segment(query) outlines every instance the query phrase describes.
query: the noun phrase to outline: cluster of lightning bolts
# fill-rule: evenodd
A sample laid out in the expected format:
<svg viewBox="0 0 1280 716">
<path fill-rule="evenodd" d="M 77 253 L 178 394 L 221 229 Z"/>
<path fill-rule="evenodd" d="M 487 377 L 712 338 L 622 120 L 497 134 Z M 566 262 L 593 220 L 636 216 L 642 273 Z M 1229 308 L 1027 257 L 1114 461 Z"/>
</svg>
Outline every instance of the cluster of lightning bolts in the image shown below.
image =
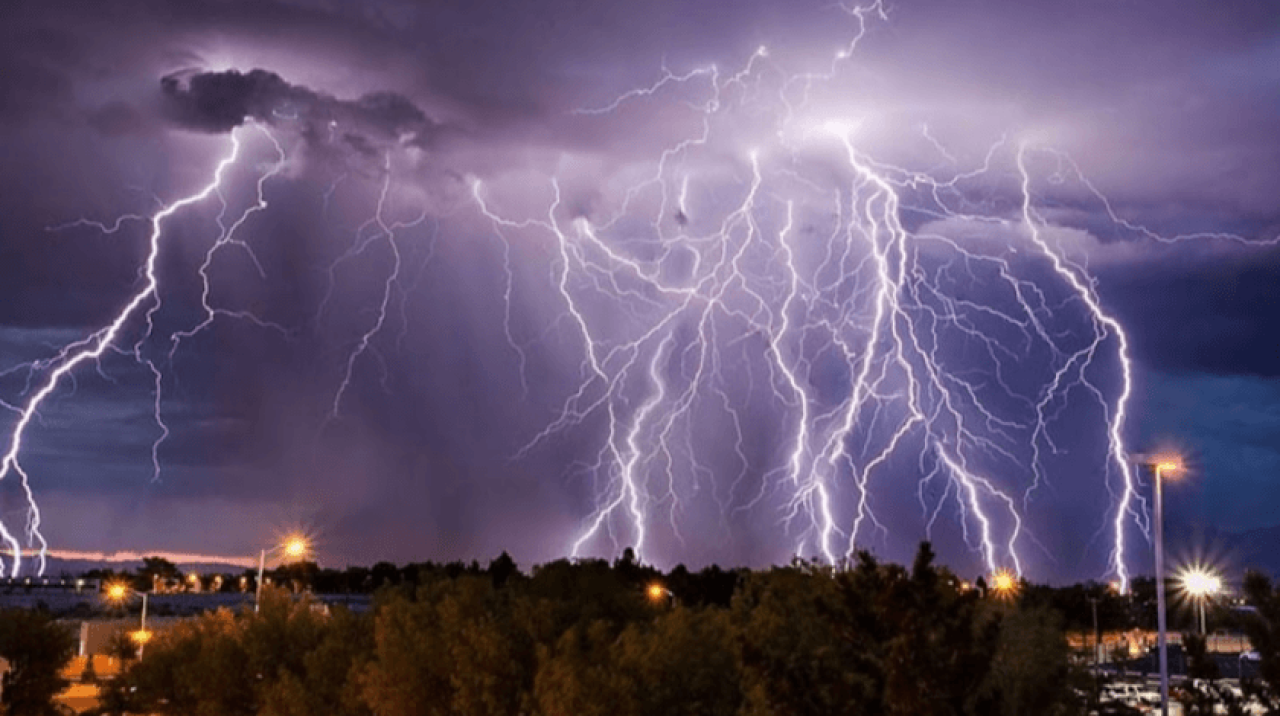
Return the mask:
<svg viewBox="0 0 1280 716">
<path fill-rule="evenodd" d="M 262 318 L 250 311 L 226 308 L 213 304 L 211 271 L 217 254 L 231 247 L 244 251 L 262 279 L 269 278 L 251 245 L 242 236 L 245 225 L 268 207 L 267 184 L 289 165 L 283 144 L 266 124 L 251 122 L 231 132 L 228 150 L 216 167 L 211 180 L 196 192 L 164 206 L 152 215 L 126 214 L 109 223 L 84 218 L 50 229 L 55 232 L 86 226 L 104 234 L 116 234 L 133 222 L 149 226 L 147 258 L 139 273 L 139 286 L 108 324 L 84 338 L 65 345 L 52 356 L 6 369 L 5 375 L 25 371 L 27 377 L 21 404 L 2 403 L 17 416 L 7 436 L 7 448 L 0 466 L 0 480 L 16 473 L 26 498 L 26 527 L 22 540 L 0 520 L 0 534 L 11 557 L 7 572 L 15 577 L 22 569 L 24 551 L 35 555 L 37 573 L 44 574 L 49 545 L 40 530 L 41 514 L 20 457 L 26 434 L 48 398 L 74 380 L 74 371 L 90 363 L 107 379 L 101 361 L 109 354 L 130 358 L 147 369 L 153 380 L 153 415 L 159 431 L 150 448 L 153 481 L 161 477 L 161 447 L 170 434 L 162 409 L 165 372 L 184 343 L 210 328 L 219 318 L 245 321 L 289 338 L 296 330 Z M 166 351 L 154 351 L 157 335 L 155 316 L 162 306 L 161 276 L 158 264 L 168 236 L 166 226 L 181 210 L 216 199 L 221 207 L 213 222 L 216 232 L 197 270 L 201 284 L 200 317 L 192 325 L 159 338 Z M 386 203 L 391 181 L 391 153 L 386 154 L 380 193 L 371 217 L 357 229 L 354 245 L 329 268 L 331 281 L 339 264 L 363 253 L 376 241 L 386 241 L 394 260 L 374 323 L 356 339 L 345 362 L 346 369 L 333 401 L 333 416 L 337 415 L 343 395 L 348 390 L 356 361 L 369 350 L 371 338 L 383 328 L 401 267 L 397 232 L 426 220 L 425 211 L 414 221 L 392 221 L 386 217 Z M 228 173 L 239 164 L 250 164 L 242 158 L 251 134 L 270 146 L 275 159 L 255 165 L 256 198 L 232 217 Z M 334 187 L 325 195 L 326 205 Z"/>
<path fill-rule="evenodd" d="M 1048 482 L 1045 456 L 1057 452 L 1055 426 L 1073 394 L 1099 405 L 1107 455 L 1102 485 L 1112 500 L 1108 522 L 1113 576 L 1127 584 L 1125 532 L 1131 523 L 1147 532 L 1146 511 L 1123 437 L 1133 375 L 1124 328 L 1103 308 L 1091 277 L 1050 238 L 1052 225 L 1037 207 L 1033 163 L 1049 161 L 1056 183 L 1068 175 L 1090 190 L 1117 225 L 1143 238 L 1174 242 L 1118 216 L 1065 154 L 1000 140 L 967 171 L 924 127 L 919 133 L 951 169 L 926 172 L 882 162 L 858 142 L 858 125 L 848 117 L 825 116 L 809 100 L 815 88 L 837 78 L 884 7 L 878 3 L 845 9 L 855 28 L 822 72 L 788 72 L 762 47 L 734 74 L 710 67 L 663 75 L 657 82 L 577 113 L 582 121 L 605 121 L 636 106 L 667 102 L 693 114 L 700 129 L 668 143 L 609 209 L 592 218 L 569 210 L 559 176 L 548 176 L 545 214 L 509 217 L 500 190 L 473 178 L 471 198 L 505 244 L 508 310 L 503 328 L 523 371 L 529 343 L 515 339 L 511 303 L 516 281 L 509 238 L 515 232 L 539 233 L 554 243 L 552 289 L 581 353 L 580 379 L 553 420 L 522 449 L 521 456 L 570 428 L 590 423 L 603 426 L 602 446 L 582 467 L 595 481 L 597 502 L 570 548 L 575 555 L 626 543 L 644 557 L 660 520 L 680 540 L 683 504 L 705 485 L 724 516 L 772 504 L 797 553 L 840 562 L 888 526 L 877 515 L 877 494 L 895 490 L 906 472 L 930 529 L 944 512 L 955 513 L 965 539 L 991 572 L 1023 572 L 1025 543 L 1035 539 L 1023 516 L 1036 491 Z M 112 222 L 77 221 L 109 235 L 136 221 L 149 226 L 149 249 L 137 289 L 107 325 L 42 360 L 22 365 L 29 378 L 7 438 L 0 479 L 17 475 L 28 503 L 25 540 L 0 523 L 16 576 L 26 544 L 43 572 L 46 549 L 37 505 L 20 459 L 25 434 L 47 399 L 108 353 L 129 357 L 150 370 L 158 435 L 151 449 L 154 477 L 161 471 L 160 449 L 169 432 L 161 412 L 164 371 L 181 345 L 221 319 L 242 320 L 289 335 L 287 327 L 212 304 L 210 271 L 218 251 L 245 250 L 260 274 L 266 275 L 241 229 L 267 207 L 266 185 L 287 166 L 286 151 L 267 125 L 252 122 L 236 130 L 208 185 L 148 216 L 130 214 Z M 214 238 L 199 268 L 203 316 L 187 328 L 159 338 L 168 352 L 151 350 L 162 296 L 158 263 L 174 214 L 215 198 L 222 203 Z M 372 322 L 351 346 L 330 415 L 337 418 L 359 362 L 385 327 L 404 273 L 401 232 L 428 219 L 426 210 L 407 222 L 387 217 L 393 160 L 388 149 L 375 208 L 329 274 L 381 241 L 392 256 Z M 257 166 L 256 199 L 232 218 L 225 187 L 250 135 L 260 135 L 275 151 L 275 161 Z M 980 227 L 1001 240 L 978 244 L 907 226 L 907 214 Z M 762 458 L 743 426 L 764 411 L 781 438 L 780 453 Z M 743 116 L 769 127 L 736 157 L 725 158 Z M 1002 159 L 1017 188 L 1003 207 L 988 194 Z M 1032 388 L 1020 376 L 1034 360 L 1043 365 Z"/>
<path fill-rule="evenodd" d="M 928 533 L 944 511 L 955 516 L 965 541 L 992 573 L 1023 574 L 1026 548 L 1038 543 L 1024 516 L 1036 492 L 1050 483 L 1046 457 L 1063 452 L 1054 436 L 1070 401 L 1088 401 L 1100 417 L 1096 431 L 1106 450 L 1097 483 L 1110 507 L 1098 533 L 1108 538 L 1110 575 L 1128 587 L 1126 532 L 1134 526 L 1149 536 L 1149 514 L 1123 437 L 1133 373 L 1125 329 L 1103 306 L 1091 277 L 1053 237 L 1053 224 L 1037 206 L 1036 167 L 1048 166 L 1052 184 L 1072 180 L 1091 194 L 1114 223 L 1137 240 L 1244 239 L 1225 235 L 1164 236 L 1121 218 L 1066 154 L 1002 138 L 967 170 L 922 126 L 918 134 L 950 168 L 926 172 L 881 161 L 859 143 L 856 118 L 825 114 L 810 97 L 851 61 L 871 22 L 886 19 L 880 2 L 845 10 L 854 24 L 852 38 L 821 72 L 788 72 L 762 47 L 735 73 L 711 66 L 680 73 L 664 70 L 658 81 L 576 114 L 604 120 L 666 104 L 696 117 L 694 132 L 671 140 L 611 206 L 584 217 L 557 176 L 547 177 L 549 201 L 542 216 L 514 216 L 503 208 L 503 190 L 473 180 L 473 196 L 505 243 L 517 231 L 549 236 L 559 250 L 553 279 L 582 350 L 581 379 L 554 420 L 525 447 L 526 451 L 575 426 L 602 419 L 607 427 L 598 454 L 581 468 L 597 491 L 594 509 L 571 548 L 575 556 L 629 544 L 643 559 L 658 525 L 679 542 L 687 503 L 707 485 L 724 515 L 779 504 L 779 529 L 795 538 L 793 553 L 840 563 L 892 527 L 876 516 L 877 495 L 901 490 L 907 472 Z M 769 419 L 784 439 L 784 449 L 763 467 L 742 426 L 760 419 L 757 391 L 764 393 Z M 905 225 L 907 215 L 964 226 L 998 237 L 983 244 Z M 757 126 L 769 118 L 745 148 L 737 132 L 744 120 Z M 1004 204 L 990 187 L 1007 178 Z M 741 151 L 726 161 L 726 145 Z"/>
<path fill-rule="evenodd" d="M 922 475 L 915 488 L 931 527 L 946 503 L 958 507 L 964 536 L 992 571 L 1021 571 L 1022 505 L 1044 476 L 1037 456 L 1030 467 L 1034 479 L 1021 495 L 1005 490 L 979 466 L 994 456 L 1018 461 L 1007 446 L 1029 430 L 1032 444 L 1053 446 L 1048 427 L 1067 390 L 1082 383 L 1108 407 L 1118 491 L 1114 569 L 1125 580 L 1123 533 L 1135 489 L 1120 436 L 1130 379 L 1122 328 L 1100 308 L 1091 284 L 1039 237 L 1029 186 L 1023 188 L 1022 227 L 1093 314 L 1094 329 L 1081 346 L 1065 352 L 1041 320 L 1052 309 L 1034 283 L 1018 277 L 1008 258 L 974 252 L 942 236 L 916 237 L 901 223 L 903 193 L 924 188 L 937 218 L 955 217 L 960 184 L 989 171 L 989 165 L 945 180 L 876 162 L 854 143 L 855 128 L 837 117 L 812 119 L 806 105 L 814 85 L 835 78 L 883 7 L 877 4 L 848 10 L 858 29 L 824 73 L 787 74 L 760 48 L 739 72 L 724 75 L 716 66 L 673 74 L 580 115 L 608 115 L 699 82 L 705 93 L 691 108 L 701 115 L 701 131 L 667 147 L 644 180 L 628 187 L 617 211 L 594 222 L 582 216 L 565 221 L 559 180 L 550 179 L 555 197 L 544 218 L 512 220 L 491 207 L 481 182 L 473 182 L 474 196 L 500 233 L 536 227 L 552 235 L 560 248 L 557 287 L 585 347 L 584 379 L 555 420 L 525 448 L 600 414 L 609 430 L 591 471 L 600 486 L 600 501 L 572 550 L 576 556 L 601 538 L 628 543 L 643 557 L 654 513 L 663 508 L 673 533 L 680 536 L 681 486 L 712 470 L 701 462 L 693 429 L 707 403 L 721 411 L 741 469 L 727 495 L 716 495 L 724 509 L 749 509 L 768 495 L 783 494 L 782 524 L 797 536 L 795 552 L 838 562 L 854 553 L 869 529 L 887 530 L 873 509 L 879 473 L 910 442 L 919 449 L 911 468 Z M 730 348 L 748 344 L 764 355 L 768 374 L 762 380 L 777 408 L 778 428 L 789 436 L 783 457 L 739 496 L 734 491 L 751 480 L 734 392 L 756 385 L 729 378 Z M 744 109 L 774 117 L 770 151 L 744 151 L 748 172 L 729 211 L 695 205 L 698 157 Z M 1014 328 L 1024 344 L 1042 340 L 1058 366 L 1036 399 L 1030 426 L 1004 418 L 982 397 L 992 386 L 1023 401 L 1000 377 L 1005 363 L 1019 360 L 1018 352 L 978 328 L 983 318 Z M 1013 298 L 1011 306 L 985 305 L 945 294 L 934 268 L 919 259 L 925 241 L 949 246 L 969 280 L 978 280 L 974 264 L 994 272 Z M 976 344 L 993 363 L 990 376 L 968 376 L 948 368 L 944 335 L 953 331 Z M 1115 341 L 1123 362 L 1123 393 L 1114 399 L 1088 382 L 1087 369 L 1106 342 Z M 833 185 L 828 165 L 808 166 L 797 143 L 821 143 L 845 162 L 842 181 Z M 827 231 L 800 233 L 815 204 L 836 217 Z M 602 296 L 616 300 L 621 322 L 587 307 Z M 623 246 L 640 231 L 653 237 L 654 250 L 628 252 Z M 930 504 L 924 489 L 935 480 L 944 481 L 943 496 Z M 830 364 L 839 364 L 835 379 L 818 374 Z M 1031 181 L 1017 153 L 1023 180 Z M 794 138 L 797 123 L 810 125 Z M 651 211 L 642 225 L 632 219 Z"/>
</svg>

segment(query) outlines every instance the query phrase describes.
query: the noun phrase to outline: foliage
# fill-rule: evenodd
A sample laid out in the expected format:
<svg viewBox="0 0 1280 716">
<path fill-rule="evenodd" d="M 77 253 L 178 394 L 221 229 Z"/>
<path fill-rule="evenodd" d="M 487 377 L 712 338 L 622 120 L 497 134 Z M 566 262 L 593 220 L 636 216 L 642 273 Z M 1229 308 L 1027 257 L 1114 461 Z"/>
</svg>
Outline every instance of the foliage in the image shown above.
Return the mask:
<svg viewBox="0 0 1280 716">
<path fill-rule="evenodd" d="M 1069 690 L 1068 649 L 1064 636 L 1061 614 L 1044 606 L 1022 606 L 1011 610 L 1003 616 L 994 660 L 987 684 L 1001 705 L 1001 713 L 1011 716 L 1018 714 L 1045 714 L 1069 712 L 1072 697 Z"/>
<path fill-rule="evenodd" d="M 376 615 L 374 655 L 361 677 L 364 698 L 376 714 L 391 716 L 418 714 L 507 714 L 527 712 L 535 673 L 536 642 L 542 637 L 551 638 L 553 618 L 549 603 L 520 595 L 516 590 L 497 588 L 491 579 L 469 575 L 453 580 L 438 580 L 420 587 L 414 597 L 397 596 L 384 602 Z"/>
<path fill-rule="evenodd" d="M 37 610 L 7 609 L 0 611 L 0 657 L 8 662 L 8 670 L 3 676 L 0 700 L 6 714 L 13 716 L 42 716 L 53 713 L 53 698 L 68 685 L 59 673 L 70 661 L 75 651 L 76 639 L 67 627 L 54 621 L 47 613 Z"/>
<path fill-rule="evenodd" d="M 370 620 L 339 610 L 325 616 L 308 598 L 293 600 L 284 590 L 264 589 L 260 613 L 235 614 L 224 609 L 170 627 L 148 645 L 146 658 L 130 666 L 126 678 L 137 690 L 137 707 L 148 712 L 203 715 L 261 714 L 276 716 L 291 714 L 368 714 L 368 710 L 359 705 L 352 675 L 367 656 L 372 644 Z"/>
<path fill-rule="evenodd" d="M 535 713 L 550 715 L 567 713 L 630 716 L 649 714 L 732 716 L 738 712 L 740 672 L 729 615 L 724 610 L 673 607 L 651 621 L 634 622 L 615 635 L 611 625 L 603 621 L 574 625 L 558 641 L 553 649 L 543 648 L 534 688 Z"/>
<path fill-rule="evenodd" d="M 175 563 L 158 556 L 143 557 L 143 565 L 138 571 L 138 575 L 134 585 L 137 590 L 150 591 L 156 580 L 164 581 L 169 580 L 177 581 L 182 579 L 182 573 Z"/>
<path fill-rule="evenodd" d="M 219 611 L 181 622 L 149 643 L 146 655 L 105 691 L 114 713 L 292 716 L 507 716 L 784 715 L 959 716 L 967 714 L 1068 713 L 1067 654 L 1062 617 L 1052 599 L 999 602 L 936 565 L 926 543 L 910 569 L 878 562 L 866 553 L 839 569 L 802 561 L 765 571 L 678 568 L 666 576 L 627 553 L 617 560 L 561 560 L 537 567 L 526 577 L 505 553 L 482 568 L 478 563 L 379 565 L 349 575 L 310 571 L 316 583 L 381 586 L 372 613 L 322 608 L 306 596 L 267 588 L 258 613 Z M 652 600 L 645 591 L 656 582 L 668 597 Z"/>
<path fill-rule="evenodd" d="M 1247 683 L 1242 685 L 1274 709 L 1280 708 L 1280 590 L 1274 589 L 1270 578 L 1257 572 L 1248 572 L 1244 582 L 1244 594 L 1255 610 L 1253 617 L 1247 620 L 1244 625 L 1254 650 L 1260 656 L 1259 673 L 1261 683 Z"/>
<path fill-rule="evenodd" d="M 105 655 L 113 659 L 119 660 L 122 664 L 126 665 L 136 660 L 138 652 L 138 645 L 130 637 L 130 630 L 121 628 L 115 631 L 108 638 L 105 649 Z"/>
<path fill-rule="evenodd" d="M 733 601 L 732 609 L 742 662 L 743 716 L 786 714 L 804 715 L 873 713 L 872 705 L 883 685 L 867 674 L 876 657 L 859 649 L 856 639 L 868 625 L 849 622 L 832 629 L 832 616 L 837 613 L 840 596 L 831 568 L 796 560 L 791 566 L 749 575 Z"/>
</svg>

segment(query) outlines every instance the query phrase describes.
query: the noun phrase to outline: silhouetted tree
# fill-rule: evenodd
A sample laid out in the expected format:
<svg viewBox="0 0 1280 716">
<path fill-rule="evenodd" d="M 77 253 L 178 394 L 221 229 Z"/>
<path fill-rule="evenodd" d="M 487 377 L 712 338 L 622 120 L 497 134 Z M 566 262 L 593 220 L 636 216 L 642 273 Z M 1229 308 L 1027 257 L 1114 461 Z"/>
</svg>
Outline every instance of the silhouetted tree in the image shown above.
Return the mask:
<svg viewBox="0 0 1280 716">
<path fill-rule="evenodd" d="M 649 716 L 788 716 L 862 714 L 873 716 L 981 716 L 1070 713 L 1066 648 L 1058 605 L 1076 608 L 1074 597 L 1047 588 L 1025 589 L 1026 602 L 995 602 L 933 563 L 933 551 L 925 543 L 910 568 L 880 563 L 865 552 L 840 569 L 797 560 L 789 566 L 756 572 L 708 567 L 696 573 L 680 568 L 665 576 L 626 551 L 616 562 L 592 559 L 541 564 L 526 579 L 505 552 L 483 569 L 478 563 L 412 564 L 401 570 L 389 563 L 332 577 L 348 584 L 368 574 L 382 584 L 370 615 L 327 608 L 278 588 L 264 589 L 260 612 L 224 610 L 179 623 L 148 645 L 146 661 L 136 663 L 103 690 L 103 712 L 235 716 L 508 716 Z M 657 578 L 677 599 L 650 602 L 644 587 Z"/>
<path fill-rule="evenodd" d="M 258 705 L 255 690 L 263 675 L 250 666 L 243 637 L 243 620 L 238 620 L 229 610 L 221 609 L 190 620 L 182 620 L 162 632 L 148 644 L 145 658 L 132 666 L 129 673 L 130 685 L 136 687 L 137 707 L 145 713 L 178 714 L 197 716 L 250 716 L 257 712 Z M 263 607 L 268 605 L 268 594 L 264 593 Z"/>
<path fill-rule="evenodd" d="M 283 564 L 271 573 L 272 581 L 281 586 L 299 592 L 308 590 L 313 584 L 320 570 L 316 562 L 308 560 L 299 560 L 294 562 Z"/>
<path fill-rule="evenodd" d="M 765 716 L 771 714 L 813 716 L 878 713 L 883 684 L 877 651 L 862 648 L 875 638 L 863 638 L 873 619 L 863 617 L 864 602 L 853 599 L 854 613 L 844 611 L 837 584 L 829 567 L 798 561 L 790 566 L 749 574 L 732 602 L 732 614 L 739 641 L 742 676 L 742 716 Z"/>
<path fill-rule="evenodd" d="M 1253 648 L 1260 656 L 1259 671 L 1260 684 L 1244 684 L 1271 708 L 1280 708 L 1280 592 L 1274 589 L 1270 577 L 1250 570 L 1246 575 L 1244 583 L 1244 592 L 1248 601 L 1255 609 L 1253 616 L 1245 621 L 1244 625 Z"/>
<path fill-rule="evenodd" d="M 1072 705 L 1072 695 L 1068 688 L 1069 656 L 1061 614 L 1047 606 L 1028 606 L 1019 604 L 1005 613 L 1001 620 L 999 637 L 991 671 L 984 690 L 1006 715 L 1066 713 Z"/>
<path fill-rule="evenodd" d="M 533 679 L 533 647 L 514 630 L 510 604 L 496 593 L 490 581 L 476 576 L 425 584 L 416 601 L 398 598 L 384 605 L 376 616 L 374 655 L 360 677 L 364 700 L 377 716 L 403 716 L 473 714 L 513 714 L 525 712 Z"/>
<path fill-rule="evenodd" d="M 375 564 L 371 569 L 370 574 L 372 585 L 375 589 L 398 584 L 401 577 L 400 572 L 396 566 L 389 562 L 383 561 Z"/>
<path fill-rule="evenodd" d="M 0 701 L 5 713 L 14 716 L 42 716 L 53 713 L 53 698 L 68 685 L 60 674 L 75 652 L 76 640 L 69 628 L 56 622 L 46 613 L 22 609 L 0 609 L 0 656 L 8 662 L 9 670 L 3 677 Z"/>
<path fill-rule="evenodd" d="M 491 561 L 488 568 L 488 572 L 495 587 L 503 587 L 511 578 L 520 576 L 519 569 L 515 562 L 507 552 L 503 551 L 498 557 Z"/>
<path fill-rule="evenodd" d="M 537 714 L 578 714 L 586 716 L 643 716 L 649 714 L 668 714 L 674 716 L 732 716 L 737 713 L 741 699 L 739 666 L 732 622 L 726 610 L 678 608 L 667 610 L 651 622 L 634 622 L 617 634 L 612 624 L 602 621 L 573 625 L 551 649 L 540 648 L 534 691 Z"/>
<path fill-rule="evenodd" d="M 138 571 L 139 583 L 137 587 L 144 590 L 150 590 L 155 579 L 166 580 L 178 580 L 182 578 L 181 570 L 172 562 L 159 556 L 143 557 L 143 565 Z"/>
<path fill-rule="evenodd" d="M 362 697 L 359 676 L 374 651 L 373 615 L 356 615 L 344 608 L 335 608 L 329 618 L 318 617 L 313 613 L 309 602 L 298 602 L 287 614 L 286 638 L 294 649 L 300 652 L 299 657 L 289 668 L 277 669 L 273 677 L 264 681 L 261 716 L 314 716 L 319 713 L 331 716 L 367 716 L 371 712 Z"/>
<path fill-rule="evenodd" d="M 123 668 L 137 659 L 138 644 L 132 640 L 127 629 L 120 629 L 113 632 L 108 638 L 104 651 L 105 655 L 120 662 Z"/>
</svg>

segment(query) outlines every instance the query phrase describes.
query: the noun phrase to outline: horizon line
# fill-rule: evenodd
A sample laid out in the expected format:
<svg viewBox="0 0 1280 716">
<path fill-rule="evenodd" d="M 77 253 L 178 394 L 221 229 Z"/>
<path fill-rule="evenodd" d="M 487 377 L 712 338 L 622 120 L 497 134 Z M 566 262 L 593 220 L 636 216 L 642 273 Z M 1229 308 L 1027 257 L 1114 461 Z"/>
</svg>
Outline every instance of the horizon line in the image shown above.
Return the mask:
<svg viewBox="0 0 1280 716">
<path fill-rule="evenodd" d="M 259 561 L 251 557 L 233 557 L 182 552 L 121 550 L 112 552 L 57 549 L 46 550 L 46 556 L 67 560 L 76 560 L 95 561 L 112 563 L 139 562 L 148 557 L 159 557 L 176 564 L 216 563 L 248 568 L 256 567 Z M 9 550 L 2 550 L 0 554 L 12 557 L 13 553 Z"/>
</svg>

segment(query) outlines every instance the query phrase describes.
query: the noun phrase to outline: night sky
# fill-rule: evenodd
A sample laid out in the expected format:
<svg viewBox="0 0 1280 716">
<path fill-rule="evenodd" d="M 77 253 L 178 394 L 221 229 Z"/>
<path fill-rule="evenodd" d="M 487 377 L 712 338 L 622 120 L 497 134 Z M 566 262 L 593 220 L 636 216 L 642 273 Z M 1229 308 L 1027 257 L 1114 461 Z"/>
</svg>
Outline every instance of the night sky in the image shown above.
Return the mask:
<svg viewBox="0 0 1280 716">
<path fill-rule="evenodd" d="M 1024 3 L 1011 0 L 902 0 L 863 12 L 823 2 L 278 1 L 80 3 L 8 2 L 0 12 L 0 392 L 6 448 L 21 409 L 66 358 L 63 346 L 94 337 L 143 289 L 154 214 L 208 186 L 235 138 L 241 150 L 214 193 L 162 222 L 156 292 L 121 327 L 109 351 L 69 372 L 40 407 L 20 451 L 51 550 L 249 555 L 296 527 L 315 535 L 321 563 L 489 558 L 507 549 L 523 566 L 567 555 L 615 497 L 620 501 L 578 553 L 606 557 L 639 540 L 629 511 L 643 512 L 643 558 L 657 564 L 765 564 L 821 554 L 819 482 L 829 495 L 842 555 L 859 507 L 858 473 L 879 454 L 856 544 L 901 561 L 929 533 L 946 561 L 967 573 L 1013 564 L 1005 549 L 985 559 L 977 522 L 939 456 L 953 454 L 1011 498 L 1025 522 L 1016 545 L 1028 577 L 1045 580 L 1106 578 L 1120 470 L 1108 456 L 1107 429 L 1121 393 L 1119 345 L 1031 240 L 1017 160 L 1023 157 L 1037 233 L 1127 333 L 1134 386 L 1122 432 L 1129 450 L 1178 449 L 1192 469 L 1166 492 L 1169 521 L 1238 532 L 1280 523 L 1280 6 L 1246 1 Z M 884 196 L 859 168 L 891 180 L 914 268 L 893 298 L 915 306 L 875 334 L 875 253 L 862 238 Z M 937 389 L 918 394 L 925 421 L 886 449 L 910 413 L 908 368 L 923 376 L 925 354 L 943 368 L 968 434 Z M 824 474 L 824 439 L 855 390 L 864 354 L 876 381 L 839 448 L 852 457 Z M 19 478 L 11 469 L 0 486 L 0 519 L 20 537 L 28 516 Z M 1138 520 L 1127 520 L 1128 562 L 1136 573 L 1150 569 Z M 890 327 L 927 344 L 923 354 L 895 364 Z M 792 480 L 790 442 L 807 414 L 814 432 Z M 1010 513 L 985 494 L 997 544 L 1011 537 Z M 618 490 L 626 468 L 644 488 L 638 498 Z M 802 410 L 783 365 L 813 401 Z M 792 293 L 788 262 L 806 274 Z"/>
</svg>

